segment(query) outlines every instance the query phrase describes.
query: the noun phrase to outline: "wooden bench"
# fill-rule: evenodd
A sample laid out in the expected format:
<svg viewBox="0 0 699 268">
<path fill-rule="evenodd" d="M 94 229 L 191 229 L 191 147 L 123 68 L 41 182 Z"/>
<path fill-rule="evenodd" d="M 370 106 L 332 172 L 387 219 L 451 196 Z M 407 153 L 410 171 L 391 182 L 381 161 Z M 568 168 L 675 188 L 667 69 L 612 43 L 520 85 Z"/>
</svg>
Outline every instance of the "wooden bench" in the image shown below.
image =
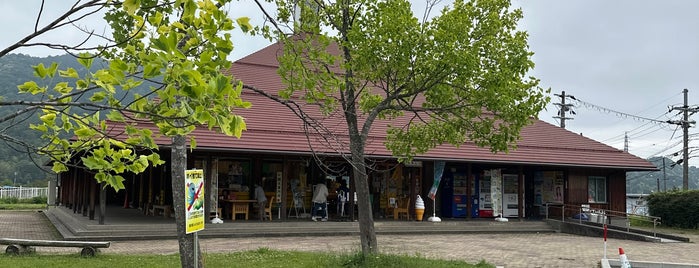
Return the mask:
<svg viewBox="0 0 699 268">
<path fill-rule="evenodd" d="M 0 244 L 4 245 L 8 245 L 5 252 L 8 254 L 16 255 L 22 253 L 34 252 L 35 251 L 34 247 L 38 246 L 53 247 L 78 247 L 82 248 L 81 253 L 82 257 L 90 257 L 95 256 L 99 248 L 107 248 L 110 246 L 110 242 L 73 241 L 63 241 L 41 240 L 14 239 L 12 238 L 0 238 Z"/>
</svg>

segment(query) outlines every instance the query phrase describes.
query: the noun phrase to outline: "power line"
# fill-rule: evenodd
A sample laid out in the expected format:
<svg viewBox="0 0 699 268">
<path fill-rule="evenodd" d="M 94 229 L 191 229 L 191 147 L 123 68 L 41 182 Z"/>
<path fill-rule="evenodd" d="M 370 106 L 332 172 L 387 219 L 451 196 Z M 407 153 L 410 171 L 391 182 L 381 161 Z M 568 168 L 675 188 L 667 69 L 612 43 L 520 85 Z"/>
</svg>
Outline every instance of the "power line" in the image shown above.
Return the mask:
<svg viewBox="0 0 699 268">
<path fill-rule="evenodd" d="M 653 119 L 622 112 L 590 103 L 576 98 L 574 96 L 568 95 L 569 98 L 585 107 L 589 109 L 595 109 L 599 111 L 603 111 L 609 113 L 613 113 L 620 117 L 626 117 L 635 119 L 641 121 L 646 121 L 658 124 L 670 124 L 670 122 Z"/>
<path fill-rule="evenodd" d="M 635 128 L 628 131 L 628 133 L 632 138 L 636 138 L 645 132 L 654 128 L 659 128 L 651 132 L 654 132 L 661 129 L 672 130 L 669 125 L 660 125 L 653 122 L 647 122 L 642 124 Z M 624 138 L 625 134 L 618 134 L 620 135 L 613 136 L 602 141 L 603 142 L 608 142 L 616 140 L 620 140 Z M 667 112 L 655 118 L 656 121 L 668 114 L 670 113 Z M 639 130 L 644 127 L 646 128 Z"/>
</svg>

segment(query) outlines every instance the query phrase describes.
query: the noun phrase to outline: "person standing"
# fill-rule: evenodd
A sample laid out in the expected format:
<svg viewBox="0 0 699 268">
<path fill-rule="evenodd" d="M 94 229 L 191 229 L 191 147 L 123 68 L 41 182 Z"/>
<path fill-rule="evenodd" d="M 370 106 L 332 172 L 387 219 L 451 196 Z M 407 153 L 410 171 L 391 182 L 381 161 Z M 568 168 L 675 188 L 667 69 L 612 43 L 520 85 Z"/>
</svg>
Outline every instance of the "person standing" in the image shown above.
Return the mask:
<svg viewBox="0 0 699 268">
<path fill-rule="evenodd" d="M 262 186 L 258 184 L 255 184 L 254 197 L 257 202 L 258 206 L 258 210 L 259 217 L 261 221 L 264 221 L 265 217 L 265 208 L 267 201 L 267 199 L 265 195 L 265 192 Z M 265 178 L 263 176 L 263 184 Z"/>
<path fill-rule="evenodd" d="M 346 202 L 349 201 L 349 193 L 350 191 L 345 180 L 341 178 L 340 179 L 340 185 L 337 189 L 336 191 L 338 199 L 337 206 L 338 206 L 337 210 L 339 215 L 344 218 L 345 206 Z"/>
<path fill-rule="evenodd" d="M 315 187 L 312 199 L 313 205 L 312 211 L 312 215 L 311 219 L 316 222 L 318 217 L 320 217 L 319 212 L 320 210 L 322 215 L 321 221 L 327 221 L 328 216 L 327 213 L 327 202 L 328 190 L 326 184 L 320 181 Z"/>
</svg>

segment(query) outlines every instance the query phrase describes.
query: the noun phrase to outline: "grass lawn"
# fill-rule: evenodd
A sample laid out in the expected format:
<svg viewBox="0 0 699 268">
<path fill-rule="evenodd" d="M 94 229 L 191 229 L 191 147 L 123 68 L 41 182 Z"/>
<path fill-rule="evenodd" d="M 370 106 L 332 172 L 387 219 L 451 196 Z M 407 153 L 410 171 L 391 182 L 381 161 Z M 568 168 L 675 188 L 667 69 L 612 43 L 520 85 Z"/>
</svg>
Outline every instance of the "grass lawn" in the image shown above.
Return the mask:
<svg viewBox="0 0 699 268">
<path fill-rule="evenodd" d="M 204 264 L 209 267 L 323 267 L 399 267 L 403 268 L 418 267 L 495 267 L 483 261 L 477 264 L 469 264 L 462 261 L 436 260 L 423 258 L 419 256 L 393 255 L 378 255 L 362 258 L 361 254 L 339 255 L 323 253 L 288 251 L 279 251 L 262 248 L 257 250 L 232 253 L 210 254 L 204 254 Z M 99 254 L 93 258 L 83 258 L 78 254 L 58 255 L 32 254 L 16 256 L 10 256 L 2 254 L 0 258 L 1 267 L 109 267 L 180 267 L 179 255 L 121 255 Z"/>
<path fill-rule="evenodd" d="M 699 229 L 689 229 L 674 227 L 663 226 L 661 222 L 659 225 L 655 226 L 655 231 L 666 233 L 675 234 L 684 234 L 699 235 Z M 653 231 L 653 223 L 642 219 L 641 217 L 635 216 L 629 216 L 630 222 L 631 227 L 635 228 L 649 231 Z"/>
<path fill-rule="evenodd" d="M 22 203 L 0 203 L 0 210 L 36 210 L 45 209 L 48 205 L 44 204 Z"/>
</svg>

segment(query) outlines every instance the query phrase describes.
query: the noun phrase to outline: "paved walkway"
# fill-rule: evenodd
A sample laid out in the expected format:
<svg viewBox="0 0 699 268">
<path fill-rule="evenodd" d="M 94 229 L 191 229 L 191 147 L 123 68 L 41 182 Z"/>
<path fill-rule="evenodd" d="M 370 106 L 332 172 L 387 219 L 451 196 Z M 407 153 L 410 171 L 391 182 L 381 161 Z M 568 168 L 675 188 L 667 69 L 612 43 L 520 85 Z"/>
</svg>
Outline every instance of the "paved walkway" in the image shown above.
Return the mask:
<svg viewBox="0 0 699 268">
<path fill-rule="evenodd" d="M 603 256 L 603 239 L 599 238 L 550 233 L 541 234 L 531 233 L 517 234 L 412 235 L 383 235 L 377 236 L 380 252 L 424 256 L 432 258 L 464 260 L 468 262 L 475 263 L 483 259 L 498 266 L 510 267 L 596 267 Z M 252 238 L 223 238 L 201 239 L 202 251 L 211 253 L 250 250 L 265 247 L 269 249 L 353 253 L 359 250 L 359 239 L 355 236 L 339 236 L 335 237 L 274 237 Z M 607 253 L 609 258 L 618 258 L 618 248 L 623 247 L 628 257 L 633 261 L 644 261 L 686 263 L 699 263 L 699 245 L 693 243 L 656 243 L 609 239 Z M 43 214 L 36 212 L 22 212 L 0 211 L 0 237 L 36 239 L 59 239 L 60 237 Z M 103 254 L 174 254 L 178 252 L 177 240 L 121 241 L 113 242 L 110 248 L 102 250 Z M 77 253 L 75 248 L 37 248 L 37 253 Z M 699 240 L 699 235 L 688 235 L 693 242 Z"/>
</svg>

